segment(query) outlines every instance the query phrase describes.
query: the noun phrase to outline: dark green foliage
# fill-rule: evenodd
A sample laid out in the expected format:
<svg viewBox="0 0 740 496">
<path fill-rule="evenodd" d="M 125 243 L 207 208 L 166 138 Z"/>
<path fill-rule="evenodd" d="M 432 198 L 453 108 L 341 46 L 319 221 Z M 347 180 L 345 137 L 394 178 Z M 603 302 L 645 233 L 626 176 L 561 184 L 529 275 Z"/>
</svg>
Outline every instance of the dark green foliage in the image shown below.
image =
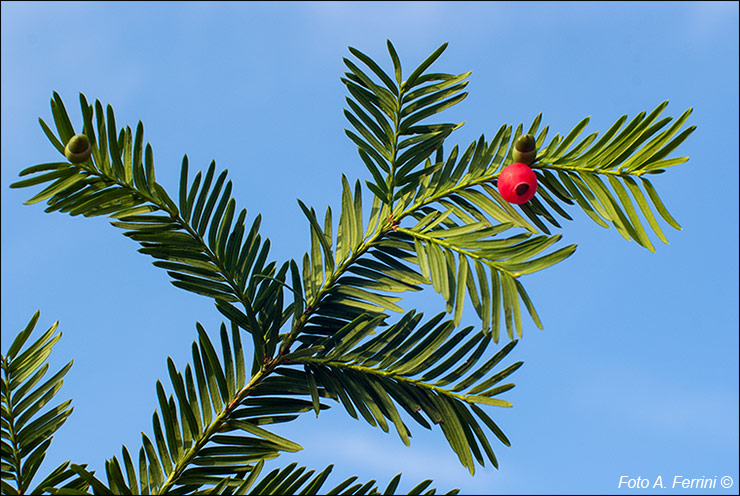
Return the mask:
<svg viewBox="0 0 740 496">
<path fill-rule="evenodd" d="M 392 71 L 387 73 L 364 53 L 351 47 L 343 80 L 349 94 L 345 114 L 352 129 L 345 130 L 370 174 L 364 183 L 372 197 L 369 219 L 363 218 L 363 181 L 341 178 L 341 206 L 337 223 L 330 207 L 323 214 L 297 200 L 308 221 L 309 245 L 301 260 L 271 261 L 269 240 L 260 235 L 260 214 L 248 221 L 246 209 L 237 210 L 232 184 L 213 162 L 190 180 L 188 156 L 183 157 L 178 193 L 172 196 L 156 181 L 152 146 L 144 143 L 143 126 L 117 128 L 113 109 L 79 95 L 84 129 L 76 133 L 59 94 L 54 93 L 50 106 L 56 131 L 40 119 L 42 130 L 61 156 L 59 161 L 27 167 L 12 188 L 44 185 L 26 204 L 46 201 L 46 210 L 86 216 L 106 215 L 171 277 L 174 286 L 212 299 L 228 322 L 221 325 L 218 343 L 213 343 L 199 322 L 190 362 L 180 369 L 168 358 L 169 380 L 156 382 L 157 409 L 136 457 L 123 445 L 121 454 L 106 461 L 104 479 L 82 465 L 64 462 L 32 491 L 72 494 L 380 494 L 375 479 L 361 484 L 354 476 L 324 491 L 331 466 L 318 473 L 293 464 L 262 476 L 264 461 L 302 447 L 270 431 L 270 426 L 340 404 L 351 415 L 389 432 L 391 423 L 404 444 L 410 444 L 409 418 L 426 429 L 439 429 L 470 473 L 487 459 L 498 468 L 489 434 L 508 447 L 510 442 L 483 406 L 512 406 L 499 396 L 515 386 L 503 381 L 523 363 L 501 364 L 523 336 L 522 306 L 539 329 L 543 326 L 522 282 L 523 276 L 543 270 L 569 257 L 577 246 L 556 246 L 563 235 L 550 232 L 575 204 L 603 228 L 613 225 L 622 237 L 654 250 L 634 205 L 660 240 L 667 242 L 650 204 L 670 226 L 679 229 L 647 177 L 688 160 L 668 156 L 695 128 L 682 129 L 691 109 L 674 121 L 658 118 L 668 102 L 627 122 L 624 115 L 599 139 L 596 132 L 577 142 L 589 119 L 548 140 L 539 114 L 529 127 L 502 125 L 489 141 L 484 136 L 464 147 L 443 145 L 461 123 L 430 122 L 441 112 L 465 99 L 469 72 L 457 75 L 428 71 L 447 47 L 444 43 L 405 78 L 394 46 L 387 42 Z M 37 313 L 2 359 L 2 492 L 27 492 L 55 432 L 72 412 L 68 401 L 42 414 L 41 410 L 57 392 L 71 363 L 34 390 L 49 367 L 44 363 L 60 335 L 53 336 L 55 325 L 32 345 L 23 348 L 37 320 Z M 524 133 L 534 137 L 537 153 L 532 165 L 540 185 L 533 200 L 513 207 L 499 195 L 495 184 L 500 171 L 513 160 L 513 145 Z M 444 299 L 446 311 L 429 319 L 402 304 L 403 293 L 430 287 Z M 75 134 L 85 134 L 90 144 L 90 157 L 65 161 L 65 146 Z M 459 328 L 467 301 L 481 324 Z M 434 494 L 427 479 L 409 490 L 408 494 Z M 400 474 L 382 492 L 396 493 Z M 508 338 L 499 348 L 500 329 L 505 327 Z M 251 336 L 251 350 L 241 339 Z"/>
<path fill-rule="evenodd" d="M 0 412 L 2 420 L 1 436 L 2 464 L 2 494 L 21 493 L 36 494 L 48 487 L 60 484 L 74 475 L 69 469 L 69 462 L 60 465 L 33 488 L 29 489 L 51 443 L 54 434 L 65 422 L 72 412 L 71 399 L 49 409 L 44 410 L 62 386 L 64 376 L 72 366 L 72 360 L 52 376 L 44 380 L 49 368 L 47 361 L 53 346 L 61 339 L 62 333 L 55 333 L 59 322 L 54 323 L 48 330 L 34 341 L 28 344 L 40 315 L 37 311 L 24 329 L 16 337 L 8 350 L 7 356 L 0 357 L 1 376 L 0 381 Z M 80 487 L 73 483 L 70 487 Z"/>
</svg>

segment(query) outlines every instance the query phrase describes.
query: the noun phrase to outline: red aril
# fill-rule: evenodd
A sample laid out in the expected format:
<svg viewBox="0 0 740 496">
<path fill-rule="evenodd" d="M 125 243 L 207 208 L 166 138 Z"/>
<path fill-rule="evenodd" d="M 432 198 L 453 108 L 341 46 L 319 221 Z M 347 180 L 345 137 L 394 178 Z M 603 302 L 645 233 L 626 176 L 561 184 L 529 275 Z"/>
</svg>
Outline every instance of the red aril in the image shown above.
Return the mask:
<svg viewBox="0 0 740 496">
<path fill-rule="evenodd" d="M 537 189 L 537 180 L 535 175 L 531 168 L 522 163 L 512 163 L 503 169 L 498 178 L 498 188 L 501 195 L 507 202 L 517 204 L 523 204 L 530 200 L 534 195 Z"/>
</svg>

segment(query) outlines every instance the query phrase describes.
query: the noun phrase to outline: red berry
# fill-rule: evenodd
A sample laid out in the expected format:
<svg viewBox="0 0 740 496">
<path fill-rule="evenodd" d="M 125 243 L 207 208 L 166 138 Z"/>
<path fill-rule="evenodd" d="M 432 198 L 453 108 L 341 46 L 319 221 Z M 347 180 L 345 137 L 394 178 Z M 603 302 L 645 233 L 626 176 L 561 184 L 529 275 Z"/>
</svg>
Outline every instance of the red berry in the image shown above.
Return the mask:
<svg viewBox="0 0 740 496">
<path fill-rule="evenodd" d="M 503 169 L 498 178 L 498 188 L 501 195 L 507 202 L 517 204 L 522 204 L 532 199 L 537 189 L 537 182 L 535 174 L 530 167 L 522 163 L 512 163 Z"/>
</svg>

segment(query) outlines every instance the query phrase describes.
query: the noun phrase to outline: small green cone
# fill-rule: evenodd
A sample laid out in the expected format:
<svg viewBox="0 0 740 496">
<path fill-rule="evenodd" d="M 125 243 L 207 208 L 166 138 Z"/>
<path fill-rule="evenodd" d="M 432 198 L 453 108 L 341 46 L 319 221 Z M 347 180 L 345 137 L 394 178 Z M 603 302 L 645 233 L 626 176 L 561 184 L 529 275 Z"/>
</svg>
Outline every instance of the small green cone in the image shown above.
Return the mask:
<svg viewBox="0 0 740 496">
<path fill-rule="evenodd" d="M 71 163 L 76 164 L 82 163 L 89 159 L 91 155 L 91 148 L 90 143 L 86 135 L 82 134 L 75 135 L 70 139 L 65 148 L 64 153 L 66 157 Z"/>
<path fill-rule="evenodd" d="M 518 138 L 515 144 L 513 152 L 513 159 L 515 163 L 522 163 L 526 165 L 531 165 L 534 161 L 536 157 L 536 144 L 532 135 L 524 134 Z"/>
</svg>

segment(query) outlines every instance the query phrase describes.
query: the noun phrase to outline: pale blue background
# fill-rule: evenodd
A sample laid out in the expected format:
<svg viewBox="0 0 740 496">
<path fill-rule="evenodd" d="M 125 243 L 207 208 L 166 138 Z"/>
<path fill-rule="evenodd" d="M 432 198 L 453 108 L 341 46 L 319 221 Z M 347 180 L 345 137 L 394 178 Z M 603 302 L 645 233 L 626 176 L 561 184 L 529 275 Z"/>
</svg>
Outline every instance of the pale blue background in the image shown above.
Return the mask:
<svg viewBox="0 0 740 496">
<path fill-rule="evenodd" d="M 465 493 L 631 493 L 616 486 L 621 475 L 671 481 L 675 477 L 734 477 L 735 487 L 710 493 L 738 493 L 738 2 L 516 3 L 125 3 L 2 2 L 2 349 L 40 308 L 42 331 L 58 319 L 64 335 L 52 358 L 53 367 L 75 358 L 58 399 L 74 398 L 75 411 L 50 448 L 47 468 L 69 458 L 102 472 L 104 458 L 120 453 L 121 443 L 138 452 L 141 430 L 151 434 L 151 415 L 156 406 L 155 380 L 166 379 L 166 356 L 185 368 L 198 320 L 215 336 L 221 317 L 210 300 L 181 291 L 104 218 L 87 219 L 43 214 L 43 207 L 21 205 L 35 191 L 8 189 L 23 167 L 60 158 L 37 125 L 38 116 L 50 122 L 49 97 L 58 90 L 79 127 L 78 93 L 114 105 L 119 125 L 142 122 L 155 151 L 158 181 L 175 192 L 182 154 L 189 154 L 192 172 L 213 160 L 230 171 L 238 204 L 263 215 L 262 233 L 273 241 L 273 258 L 300 258 L 308 243 L 308 226 L 294 199 L 316 207 L 339 206 L 341 172 L 352 180 L 369 177 L 344 131 L 343 59 L 350 44 L 389 67 L 384 40 L 392 39 L 408 72 L 445 40 L 451 45 L 435 67 L 452 74 L 472 70 L 469 97 L 443 119 L 468 122 L 451 140 L 464 146 L 484 132 L 490 139 L 502 123 L 530 122 L 540 110 L 552 132 L 566 132 L 585 116 L 593 116 L 587 131 L 605 131 L 623 112 L 632 116 L 669 98 L 666 115 L 676 116 L 694 106 L 690 122 L 699 128 L 678 150 L 692 159 L 652 181 L 684 231 L 663 227 L 670 241 L 654 254 L 596 225 L 572 207 L 576 221 L 564 224 L 564 243 L 578 243 L 577 254 L 555 268 L 523 279 L 546 326 L 542 333 L 529 322 L 512 359 L 527 362 L 513 377 L 518 387 L 504 396 L 515 404 L 511 409 L 487 408 L 514 443 L 511 449 L 495 443 L 501 469 L 479 468 L 473 478 L 461 467 L 439 430 L 429 432 L 414 424 L 411 449 L 396 437 L 352 419 L 340 408 L 279 427 L 279 432 L 304 445 L 304 452 L 279 458 L 281 466 L 295 460 L 316 469 L 336 463 L 331 485 L 352 474 L 385 483 L 402 470 L 402 490 L 430 476 L 442 492 L 457 486 Z M 430 290 L 418 304 L 429 315 L 441 309 L 441 299 Z M 687 494 L 698 491 L 668 489 L 656 492 Z"/>
</svg>

